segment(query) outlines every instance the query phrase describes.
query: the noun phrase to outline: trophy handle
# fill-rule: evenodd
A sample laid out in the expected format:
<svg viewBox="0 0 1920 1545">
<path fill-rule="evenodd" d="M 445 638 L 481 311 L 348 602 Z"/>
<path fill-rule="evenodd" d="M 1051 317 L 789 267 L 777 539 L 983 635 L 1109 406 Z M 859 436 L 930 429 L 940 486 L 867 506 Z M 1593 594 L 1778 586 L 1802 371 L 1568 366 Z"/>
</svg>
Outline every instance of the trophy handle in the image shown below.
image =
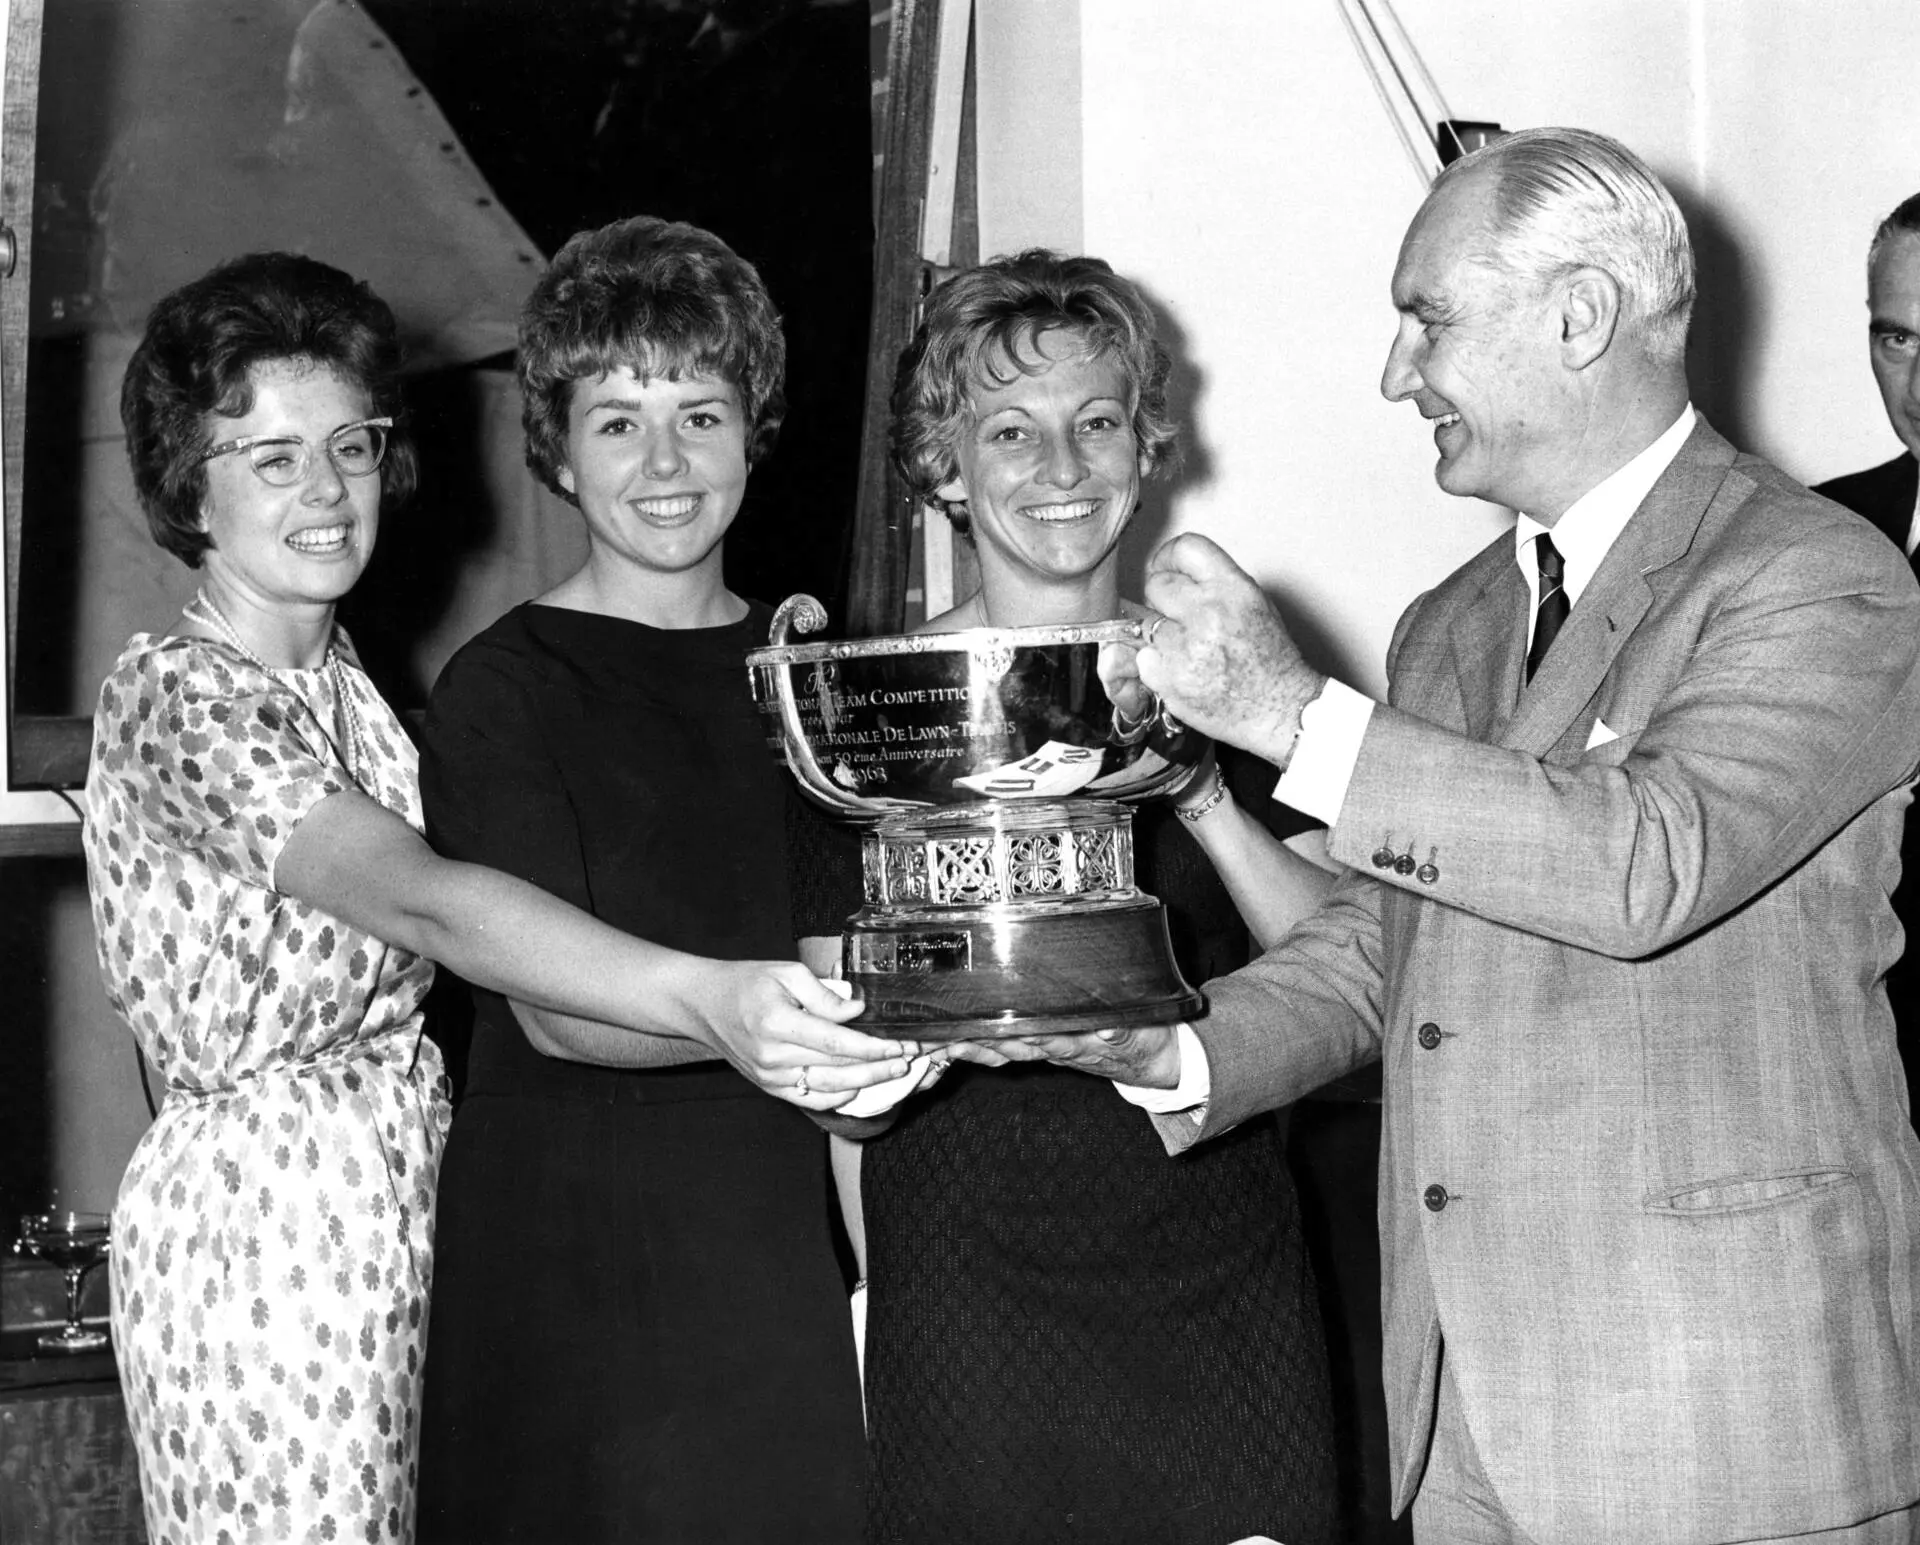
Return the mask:
<svg viewBox="0 0 1920 1545">
<path fill-rule="evenodd" d="M 843 789 L 821 769 L 806 737 L 792 683 L 794 664 L 780 664 L 762 667 L 769 673 L 779 708 L 785 755 L 790 771 L 809 795 L 843 814 L 872 816 L 859 799 Z M 777 607 L 769 632 L 770 645 L 779 646 L 790 642 L 794 633 L 816 633 L 826 626 L 829 614 L 815 597 L 801 593 L 790 596 Z"/>
<path fill-rule="evenodd" d="M 1208 737 L 1191 728 L 1173 714 L 1162 703 L 1152 719 L 1149 746 L 1176 767 L 1183 768 L 1187 775 L 1167 792 L 1176 792 L 1187 784 L 1199 767 L 1211 742 Z"/>
<path fill-rule="evenodd" d="M 1146 742 L 1148 750 L 1164 760 L 1166 767 L 1154 780 L 1124 798 L 1145 798 L 1175 795 L 1189 785 L 1197 772 L 1209 742 L 1208 738 L 1191 730 L 1156 698 L 1153 709 L 1136 721 L 1125 720 L 1116 706 L 1113 712 L 1112 740 L 1114 744 L 1127 747 Z"/>
<path fill-rule="evenodd" d="M 1109 742 L 1115 746 L 1130 747 L 1151 739 L 1156 750 L 1175 743 L 1186 733 L 1185 727 L 1151 690 L 1147 689 L 1152 706 L 1137 720 L 1126 717 L 1116 703 L 1112 708 Z M 1144 641 L 1145 631 L 1137 619 L 1129 624 L 1136 648 Z"/>
<path fill-rule="evenodd" d="M 826 626 L 828 615 L 823 605 L 815 597 L 802 593 L 796 593 L 781 603 L 776 610 L 770 629 L 769 643 L 774 646 L 786 645 L 795 631 L 803 634 L 819 632 Z"/>
<path fill-rule="evenodd" d="M 1129 748 L 1143 743 L 1167 762 L 1165 772 L 1130 798 L 1175 794 L 1190 783 L 1203 758 L 1209 740 L 1186 726 L 1150 688 L 1151 707 L 1137 719 L 1129 719 L 1116 704 L 1112 706 L 1109 742 L 1115 746 Z"/>
<path fill-rule="evenodd" d="M 1157 750 L 1176 743 L 1187 733 L 1187 728 L 1156 695 L 1149 692 L 1153 706 L 1137 720 L 1128 719 L 1117 705 L 1113 705 L 1110 741 L 1119 746 L 1131 746 L 1151 738 Z"/>
<path fill-rule="evenodd" d="M 1136 720 L 1127 718 L 1117 704 L 1112 705 L 1110 740 L 1116 746 L 1130 747 L 1144 740 L 1153 732 L 1156 722 L 1164 712 L 1155 694 L 1152 708 Z"/>
</svg>

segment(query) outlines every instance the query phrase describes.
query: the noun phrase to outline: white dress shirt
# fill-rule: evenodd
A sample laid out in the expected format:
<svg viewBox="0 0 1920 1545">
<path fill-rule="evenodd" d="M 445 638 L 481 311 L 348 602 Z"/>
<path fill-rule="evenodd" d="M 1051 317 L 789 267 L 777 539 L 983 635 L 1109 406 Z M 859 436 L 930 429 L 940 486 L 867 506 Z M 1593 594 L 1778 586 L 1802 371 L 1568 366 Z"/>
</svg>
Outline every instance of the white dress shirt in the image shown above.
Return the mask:
<svg viewBox="0 0 1920 1545">
<path fill-rule="evenodd" d="M 1570 606 L 1576 605 L 1613 544 L 1695 427 L 1696 415 L 1689 403 L 1671 426 L 1641 452 L 1573 503 L 1551 527 L 1519 512 L 1514 533 L 1516 562 L 1529 588 L 1529 640 L 1539 597 L 1536 538 L 1549 530 L 1564 562 L 1563 584 Z M 1330 677 L 1321 693 L 1302 712 L 1301 731 L 1288 766 L 1272 796 L 1331 825 L 1336 823 L 1376 702 Z M 1181 1078 L 1177 1090 L 1158 1090 L 1115 1084 L 1124 1099 L 1158 1114 L 1189 1109 L 1200 1120 L 1211 1089 L 1202 1042 L 1187 1024 L 1179 1028 Z"/>
</svg>

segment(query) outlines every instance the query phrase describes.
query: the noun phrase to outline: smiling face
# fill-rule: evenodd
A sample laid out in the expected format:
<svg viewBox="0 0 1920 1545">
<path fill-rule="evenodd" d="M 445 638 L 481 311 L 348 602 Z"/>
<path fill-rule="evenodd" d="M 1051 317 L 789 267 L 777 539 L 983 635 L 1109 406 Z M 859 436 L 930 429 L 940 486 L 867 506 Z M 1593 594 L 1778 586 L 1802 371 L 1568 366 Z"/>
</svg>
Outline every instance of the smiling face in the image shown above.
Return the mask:
<svg viewBox="0 0 1920 1545">
<path fill-rule="evenodd" d="M 1551 291 L 1531 292 L 1528 286 L 1476 257 L 1493 219 L 1493 181 L 1489 174 L 1463 175 L 1434 194 L 1416 217 L 1403 243 L 1392 283 L 1392 298 L 1401 319 L 1382 380 L 1382 393 L 1392 402 L 1411 400 L 1435 427 L 1436 481 L 1455 496 L 1477 497 L 1551 519 L 1561 513 L 1555 504 L 1565 441 L 1560 412 L 1567 386 L 1558 351 L 1559 316 Z"/>
<path fill-rule="evenodd" d="M 1891 425 L 1909 452 L 1920 455 L 1920 233 L 1897 231 L 1890 235 L 1875 257 L 1869 277 L 1870 359 Z"/>
<path fill-rule="evenodd" d="M 642 375 L 624 365 L 597 379 L 576 382 L 569 403 L 566 465 L 557 473 L 562 486 L 575 496 L 586 520 L 595 561 L 629 563 L 657 573 L 681 573 L 720 563 L 722 541 L 739 508 L 747 482 L 746 425 L 738 390 L 729 383 L 703 376 Z"/>
<path fill-rule="evenodd" d="M 245 451 L 219 456 L 205 463 L 206 492 L 200 509 L 203 527 L 213 543 L 203 560 L 209 590 L 229 616 L 249 606 L 280 615 L 337 601 L 352 588 L 372 555 L 378 531 L 381 475 L 345 476 L 322 448 L 336 430 L 371 416 L 371 402 L 365 390 L 326 367 L 304 360 L 265 361 L 249 370 L 254 405 L 239 418 L 208 414 L 206 428 L 211 444 L 249 436 L 298 437 L 310 448 L 308 476 L 290 487 L 271 487 L 258 476 Z"/>
<path fill-rule="evenodd" d="M 1124 369 L 1113 353 L 1089 354 L 1083 337 L 1068 328 L 1059 328 L 1020 341 L 1020 363 L 1001 356 L 991 367 L 1004 381 L 980 380 L 971 395 L 971 420 L 954 452 L 959 475 L 936 491 L 942 499 L 967 503 L 984 583 L 1026 587 L 1089 584 L 1103 570 L 1113 570 L 1118 541 L 1136 507 L 1143 468 L 1132 428 L 1132 393 Z"/>
</svg>

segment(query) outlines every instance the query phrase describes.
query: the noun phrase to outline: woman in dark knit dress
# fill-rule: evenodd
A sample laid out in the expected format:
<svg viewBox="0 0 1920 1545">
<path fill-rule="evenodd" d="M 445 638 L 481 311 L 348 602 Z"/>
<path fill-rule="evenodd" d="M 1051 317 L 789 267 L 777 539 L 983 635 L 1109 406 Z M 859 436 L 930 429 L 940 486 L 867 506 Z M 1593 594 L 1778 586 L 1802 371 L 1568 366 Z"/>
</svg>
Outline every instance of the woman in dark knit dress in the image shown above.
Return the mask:
<svg viewBox="0 0 1920 1545">
<path fill-rule="evenodd" d="M 848 1542 L 860 1534 L 862 1439 L 858 1381 L 844 1293 L 830 1242 L 825 1140 L 804 1111 L 770 1098 L 696 1042 L 545 1015 L 493 993 L 477 992 L 468 1089 L 450 1136 L 439 1196 L 439 1254 L 422 1444 L 421 1539 L 462 1542 Z M 765 642 L 771 613 L 724 588 L 720 553 L 752 463 L 769 449 L 783 410 L 780 322 L 754 270 L 706 231 L 639 217 L 573 238 L 527 303 L 519 360 L 532 467 L 585 517 L 590 555 L 582 571 L 490 627 L 455 656 L 433 691 L 421 771 L 429 836 L 443 851 L 514 872 L 639 936 L 687 952 L 688 970 L 658 978 L 663 1015 L 730 961 L 794 955 L 783 855 L 784 777 L 769 758 L 747 687 L 744 652 Z M 841 1104 L 854 1086 L 907 1071 L 900 1046 L 834 1028 L 843 1053 L 785 1073 L 808 1110 Z M 796 965 L 795 998 L 839 1002 Z"/>
<path fill-rule="evenodd" d="M 1324 1349 L 1279 1120 L 1264 1119 L 1174 1161 L 1145 1119 L 1102 1080 L 1035 1062 L 983 1066 L 958 1060 L 940 1083 L 900 1106 L 890 1127 L 859 1145 L 857 1171 L 868 1286 L 865 1380 L 869 1431 L 869 1541 L 1089 1541 L 1219 1545 L 1260 1534 L 1297 1545 L 1331 1540 L 1334 1482 Z M 1117 543 L 1136 506 L 1140 482 L 1170 462 L 1174 430 L 1165 413 L 1166 357 L 1140 294 L 1100 261 L 1031 251 L 958 275 L 936 292 L 902 364 L 893 400 L 895 454 L 916 493 L 945 508 L 978 551 L 982 587 L 929 630 L 1089 621 L 1145 614 L 1117 593 Z M 1291 818 L 1268 798 L 1273 770 L 1231 766 L 1232 793 L 1210 761 L 1175 804 L 1135 812 L 1138 883 L 1168 905 L 1179 965 L 1196 982 L 1244 963 L 1249 933 L 1214 865 L 1230 878 L 1263 940 L 1311 907 L 1327 877 L 1278 845 Z M 802 920 L 806 931 L 836 929 L 857 894 Z"/>
</svg>

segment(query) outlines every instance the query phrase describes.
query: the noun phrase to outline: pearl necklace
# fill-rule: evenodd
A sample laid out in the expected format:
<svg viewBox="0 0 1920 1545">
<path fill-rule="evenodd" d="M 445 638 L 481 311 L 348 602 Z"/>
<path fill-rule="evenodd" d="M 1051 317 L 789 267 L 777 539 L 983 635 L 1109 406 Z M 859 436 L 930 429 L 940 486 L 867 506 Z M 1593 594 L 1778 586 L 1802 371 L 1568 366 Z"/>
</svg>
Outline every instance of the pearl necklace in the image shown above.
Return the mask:
<svg viewBox="0 0 1920 1545">
<path fill-rule="evenodd" d="M 343 658 L 330 637 L 322 670 L 327 674 L 336 702 L 335 740 L 347 772 L 357 787 L 361 787 L 363 775 L 371 773 L 371 759 L 357 703 L 349 691 Z M 183 615 L 212 629 L 246 660 L 280 680 L 283 668 L 271 666 L 246 644 L 239 632 L 202 587 L 183 611 Z M 342 722 L 346 728 L 344 738 L 339 733 Z"/>
</svg>

